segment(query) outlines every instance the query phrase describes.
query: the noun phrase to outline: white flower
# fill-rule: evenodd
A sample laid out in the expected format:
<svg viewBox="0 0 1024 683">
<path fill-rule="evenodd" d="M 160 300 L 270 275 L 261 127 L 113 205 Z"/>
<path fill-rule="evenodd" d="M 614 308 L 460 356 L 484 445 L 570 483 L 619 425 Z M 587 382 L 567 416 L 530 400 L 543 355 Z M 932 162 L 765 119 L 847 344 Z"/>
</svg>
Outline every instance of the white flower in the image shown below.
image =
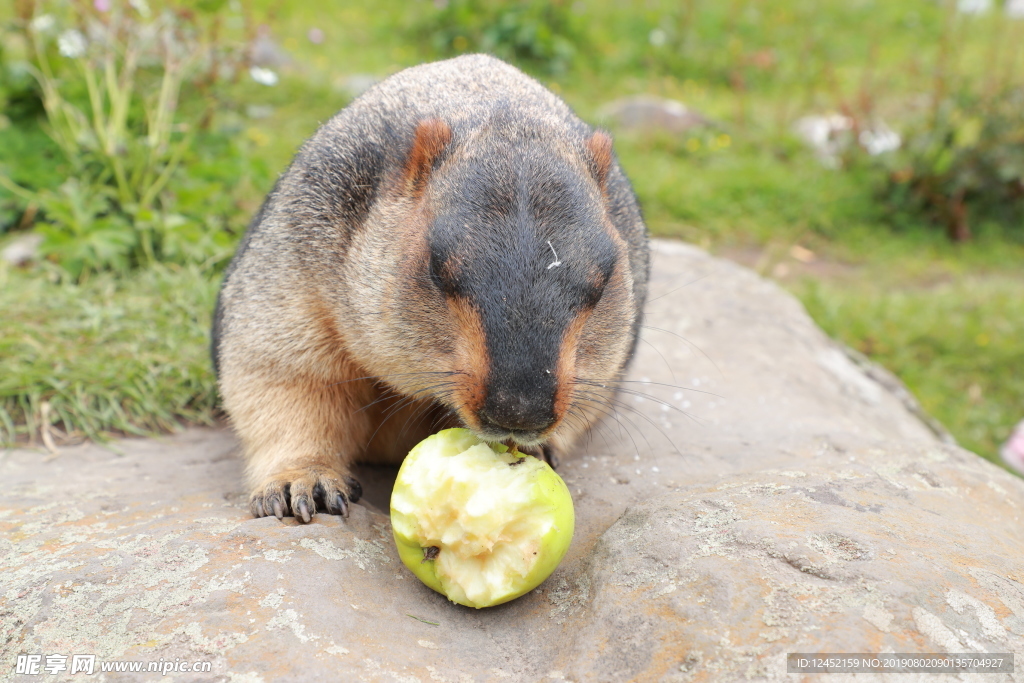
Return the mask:
<svg viewBox="0 0 1024 683">
<path fill-rule="evenodd" d="M 875 156 L 886 152 L 898 150 L 902 142 L 900 135 L 883 124 L 879 124 L 872 128 L 861 131 L 858 139 L 860 144 L 869 154 Z"/>
<path fill-rule="evenodd" d="M 838 114 L 832 114 L 825 116 L 809 116 L 799 119 L 795 125 L 797 131 L 813 148 L 824 151 L 831 151 L 830 144 L 840 132 L 850 130 L 853 124 L 852 119 Z"/>
<path fill-rule="evenodd" d="M 649 35 L 649 43 L 655 47 L 660 47 L 666 44 L 668 36 L 665 31 L 659 28 L 654 28 Z"/>
<path fill-rule="evenodd" d="M 258 83 L 268 86 L 276 85 L 279 79 L 277 74 L 273 70 L 255 66 L 250 69 L 250 76 Z"/>
<path fill-rule="evenodd" d="M 965 14 L 982 14 L 988 12 L 991 7 L 991 0 L 958 0 L 957 5 L 958 11 Z"/>
<path fill-rule="evenodd" d="M 30 24 L 31 30 L 38 33 L 46 33 L 54 29 L 56 22 L 53 16 L 49 14 L 43 14 L 33 18 Z"/>
<path fill-rule="evenodd" d="M 135 9 L 142 18 L 148 18 L 151 13 L 150 8 L 146 0 L 129 0 L 129 4 Z"/>
<path fill-rule="evenodd" d="M 85 54 L 87 46 L 87 41 L 85 36 L 77 29 L 68 29 L 61 33 L 58 39 L 58 46 L 60 54 L 69 58 L 80 58 Z"/>
</svg>

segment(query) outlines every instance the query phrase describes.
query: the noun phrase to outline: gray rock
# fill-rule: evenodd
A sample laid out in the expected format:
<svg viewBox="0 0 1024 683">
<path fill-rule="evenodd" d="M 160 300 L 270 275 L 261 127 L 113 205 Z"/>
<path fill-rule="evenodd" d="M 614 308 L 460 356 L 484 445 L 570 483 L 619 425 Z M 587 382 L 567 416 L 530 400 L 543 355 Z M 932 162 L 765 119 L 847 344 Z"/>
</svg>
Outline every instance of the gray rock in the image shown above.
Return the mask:
<svg viewBox="0 0 1024 683">
<path fill-rule="evenodd" d="M 367 492 L 348 520 L 320 515 L 308 526 L 248 516 L 234 438 L 225 430 L 193 429 L 167 438 L 74 446 L 53 457 L 27 450 L 9 451 L 0 463 L 0 678 L 22 681 L 63 680 L 63 676 L 12 675 L 19 654 L 96 654 L 98 663 L 118 660 L 211 662 L 212 671 L 197 680 L 287 681 L 322 678 L 379 681 L 481 680 L 668 681 L 791 680 L 785 665 L 788 652 L 1024 652 L 1024 481 L 949 443 L 915 415 L 910 396 L 893 393 L 891 376 L 871 373 L 818 330 L 793 298 L 747 270 L 684 245 L 656 241 L 647 327 L 631 375 L 632 389 L 619 395 L 615 415 L 559 470 L 576 499 L 577 531 L 567 558 L 546 583 L 517 601 L 484 610 L 463 609 L 421 585 L 397 560 L 386 513 L 394 469 L 364 468 L 358 473 Z M 1019 674 L 985 675 L 984 681 L 1024 680 Z M 107 673 L 107 681 L 140 680 L 138 675 Z M 171 672 L 165 680 L 196 681 L 197 675 Z"/>
<path fill-rule="evenodd" d="M 616 100 L 605 105 L 598 112 L 599 117 L 612 123 L 622 129 L 650 131 L 663 131 L 675 134 L 682 133 L 694 128 L 708 125 L 709 121 L 699 113 L 687 107 L 679 101 L 644 95 L 639 95 Z"/>
<path fill-rule="evenodd" d="M 270 118 L 275 113 L 275 108 L 273 105 L 259 104 L 250 104 L 246 106 L 246 115 L 248 118 L 257 120 Z"/>
<path fill-rule="evenodd" d="M 291 59 L 274 39 L 270 27 L 266 25 L 260 25 L 257 29 L 257 34 L 249 46 L 249 59 L 252 66 L 268 69 L 278 69 L 290 63 Z"/>
</svg>

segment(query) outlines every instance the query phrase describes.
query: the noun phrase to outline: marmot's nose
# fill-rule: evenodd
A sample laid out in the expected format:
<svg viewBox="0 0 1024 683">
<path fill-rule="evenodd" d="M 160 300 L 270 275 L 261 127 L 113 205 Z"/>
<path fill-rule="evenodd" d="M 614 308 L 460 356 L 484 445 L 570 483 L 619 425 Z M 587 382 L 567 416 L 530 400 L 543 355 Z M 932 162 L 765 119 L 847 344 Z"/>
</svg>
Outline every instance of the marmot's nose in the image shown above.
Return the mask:
<svg viewBox="0 0 1024 683">
<path fill-rule="evenodd" d="M 485 426 L 496 429 L 514 432 L 542 432 L 556 421 L 553 396 L 544 396 L 542 391 L 532 395 L 500 391 L 493 391 L 488 394 L 483 406 L 478 413 L 478 417 Z"/>
</svg>

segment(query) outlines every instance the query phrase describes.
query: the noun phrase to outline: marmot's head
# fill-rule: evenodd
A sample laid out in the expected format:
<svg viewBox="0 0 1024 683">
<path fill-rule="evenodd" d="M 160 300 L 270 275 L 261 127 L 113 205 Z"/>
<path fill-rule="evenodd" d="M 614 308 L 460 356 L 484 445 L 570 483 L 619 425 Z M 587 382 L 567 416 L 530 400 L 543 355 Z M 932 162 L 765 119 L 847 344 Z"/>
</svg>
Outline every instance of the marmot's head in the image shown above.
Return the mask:
<svg viewBox="0 0 1024 683">
<path fill-rule="evenodd" d="M 600 131 L 574 142 L 542 129 L 528 129 L 496 122 L 459 141 L 445 122 L 434 119 L 419 123 L 400 185 L 408 195 L 405 221 L 419 227 L 399 247 L 403 280 L 390 289 L 394 296 L 388 307 L 401 322 L 393 331 L 396 345 L 401 345 L 423 374 L 398 377 L 390 383 L 406 394 L 420 389 L 454 411 L 465 425 L 489 441 L 513 441 L 526 446 L 538 445 L 563 429 L 582 431 L 603 408 L 594 399 L 593 386 L 580 386 L 579 380 L 599 382 L 618 378 L 632 348 L 637 315 L 626 245 L 608 217 L 604 185 L 612 160 L 610 137 Z"/>
</svg>

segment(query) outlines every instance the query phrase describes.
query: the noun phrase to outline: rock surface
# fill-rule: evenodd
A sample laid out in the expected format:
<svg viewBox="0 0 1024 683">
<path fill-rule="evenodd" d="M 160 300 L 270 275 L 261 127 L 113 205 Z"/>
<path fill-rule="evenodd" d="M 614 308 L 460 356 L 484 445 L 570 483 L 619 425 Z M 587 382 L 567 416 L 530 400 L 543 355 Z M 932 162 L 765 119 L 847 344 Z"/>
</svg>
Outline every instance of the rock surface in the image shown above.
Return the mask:
<svg viewBox="0 0 1024 683">
<path fill-rule="evenodd" d="M 619 128 L 630 130 L 641 130 L 646 132 L 659 131 L 675 134 L 680 134 L 692 129 L 711 124 L 705 117 L 678 101 L 645 95 L 638 95 L 615 100 L 604 105 L 598 112 L 599 117 L 614 124 Z"/>
<path fill-rule="evenodd" d="M 310 526 L 248 516 L 233 436 L 228 431 L 195 429 L 168 438 L 66 448 L 56 457 L 28 450 L 6 452 L 0 466 L 0 681 L 90 680 L 43 669 L 50 654 L 96 654 L 96 668 L 113 661 L 211 663 L 211 673 L 106 673 L 101 680 L 618 681 L 787 680 L 786 652 L 1024 652 L 1024 481 L 943 440 L 881 373 L 867 372 L 817 330 L 794 299 L 748 271 L 683 245 L 657 241 L 645 336 L 617 411 L 560 470 L 576 500 L 577 532 L 567 558 L 543 586 L 513 603 L 478 611 L 451 604 L 405 572 L 393 547 L 386 513 L 393 470 L 365 468 L 359 473 L 367 492 L 348 520 L 319 514 Z M 43 654 L 39 675 L 15 674 L 18 655 Z M 957 680 L 1024 680 L 1016 674 L 949 676 Z M 927 674 L 897 680 L 935 680 Z"/>
</svg>

